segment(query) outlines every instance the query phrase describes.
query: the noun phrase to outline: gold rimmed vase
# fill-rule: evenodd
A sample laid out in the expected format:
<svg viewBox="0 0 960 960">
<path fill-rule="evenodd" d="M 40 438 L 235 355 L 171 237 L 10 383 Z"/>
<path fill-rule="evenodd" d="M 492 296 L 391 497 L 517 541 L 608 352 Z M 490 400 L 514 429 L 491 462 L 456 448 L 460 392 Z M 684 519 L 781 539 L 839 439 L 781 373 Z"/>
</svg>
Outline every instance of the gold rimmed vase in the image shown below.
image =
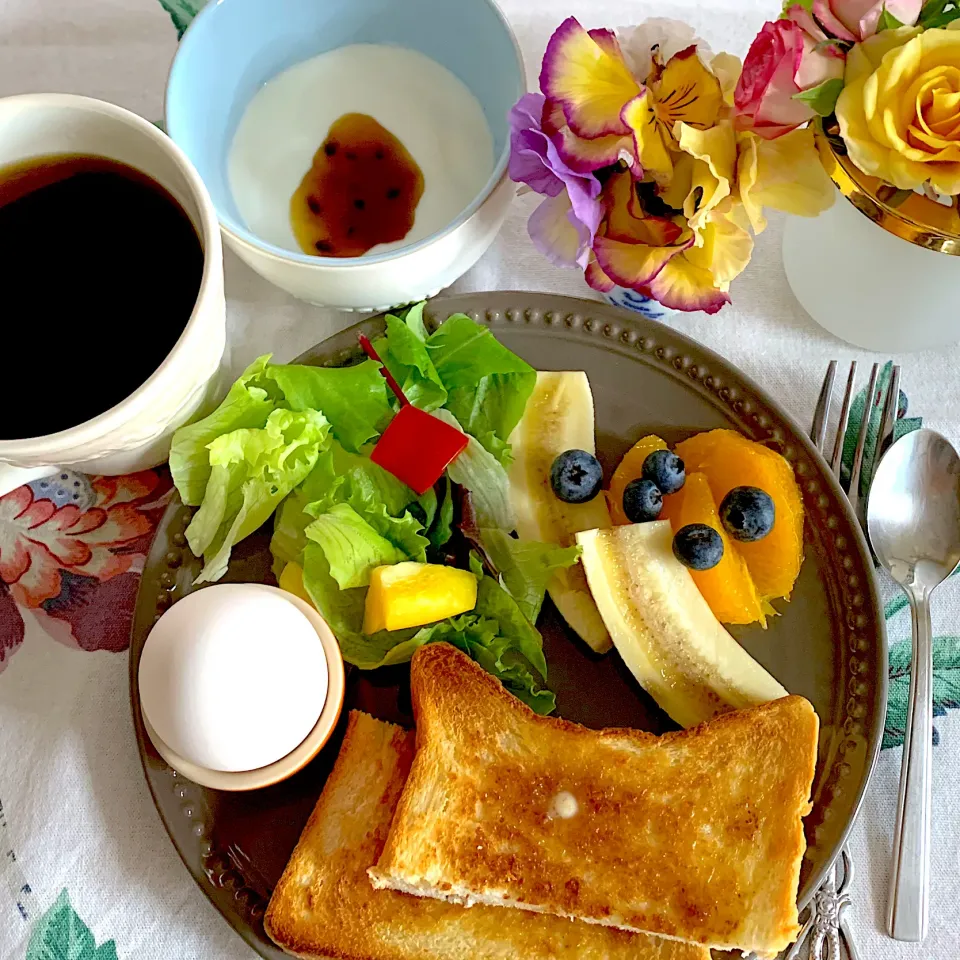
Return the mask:
<svg viewBox="0 0 960 960">
<path fill-rule="evenodd" d="M 822 163 L 841 194 L 832 208 L 814 219 L 789 217 L 783 238 L 783 260 L 787 279 L 799 301 L 816 322 L 843 340 L 868 349 L 887 352 L 915 351 L 960 341 L 960 212 L 957 198 L 925 192 L 898 189 L 859 170 L 848 157 L 834 119 L 829 117 L 815 132 Z"/>
</svg>

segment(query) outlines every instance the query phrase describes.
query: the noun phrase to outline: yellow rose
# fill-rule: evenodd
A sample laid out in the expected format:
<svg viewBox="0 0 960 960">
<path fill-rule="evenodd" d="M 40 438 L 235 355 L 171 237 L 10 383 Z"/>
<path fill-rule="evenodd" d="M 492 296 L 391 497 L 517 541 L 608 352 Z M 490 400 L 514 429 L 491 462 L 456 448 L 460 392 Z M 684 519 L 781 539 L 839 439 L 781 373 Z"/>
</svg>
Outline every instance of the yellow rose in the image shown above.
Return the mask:
<svg viewBox="0 0 960 960">
<path fill-rule="evenodd" d="M 932 29 L 921 32 L 915 27 L 886 30 L 855 46 L 848 55 L 844 86 L 835 111 L 850 158 L 863 172 L 880 178 L 902 189 L 914 189 L 928 180 L 936 191 L 952 195 L 960 193 L 960 20 L 943 29 Z"/>
</svg>

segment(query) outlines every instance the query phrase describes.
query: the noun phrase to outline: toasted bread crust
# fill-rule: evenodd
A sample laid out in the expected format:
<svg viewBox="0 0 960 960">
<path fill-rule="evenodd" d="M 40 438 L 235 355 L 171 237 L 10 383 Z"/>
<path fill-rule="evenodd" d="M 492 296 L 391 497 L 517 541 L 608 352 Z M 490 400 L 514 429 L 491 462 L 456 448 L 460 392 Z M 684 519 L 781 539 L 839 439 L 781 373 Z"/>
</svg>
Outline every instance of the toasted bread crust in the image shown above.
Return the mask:
<svg viewBox="0 0 960 960">
<path fill-rule="evenodd" d="M 773 956 L 788 945 L 798 933 L 796 896 L 804 845 L 801 818 L 810 810 L 809 795 L 816 762 L 818 720 L 809 702 L 796 696 L 725 715 L 698 727 L 659 737 L 629 729 L 591 730 L 563 720 L 537 716 L 467 657 L 449 645 L 435 644 L 419 649 L 412 664 L 412 694 L 418 730 L 417 754 L 382 854 L 371 874 L 375 884 L 457 901 L 506 905 L 671 937 L 720 949 L 735 949 Z"/>
<path fill-rule="evenodd" d="M 268 934 L 284 950 L 299 957 L 335 960 L 513 960 L 517 957 L 598 960 L 709 960 L 709 953 L 701 948 L 552 917 L 481 907 L 468 909 L 439 900 L 425 899 L 373 888 L 365 872 L 378 858 L 413 758 L 414 734 L 359 712 L 351 712 L 338 760 L 271 900 L 263 923 Z"/>
</svg>

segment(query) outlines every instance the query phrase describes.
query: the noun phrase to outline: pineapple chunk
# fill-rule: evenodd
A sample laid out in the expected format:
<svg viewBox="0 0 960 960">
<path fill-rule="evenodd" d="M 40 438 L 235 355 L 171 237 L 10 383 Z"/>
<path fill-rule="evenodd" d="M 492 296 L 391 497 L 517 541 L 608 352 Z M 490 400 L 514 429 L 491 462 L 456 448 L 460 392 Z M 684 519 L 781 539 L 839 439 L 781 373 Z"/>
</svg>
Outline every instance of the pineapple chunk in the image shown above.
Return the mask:
<svg viewBox="0 0 960 960">
<path fill-rule="evenodd" d="M 395 630 L 428 624 L 474 609 L 477 601 L 477 579 L 471 572 L 446 566 L 413 562 L 402 562 L 394 565 L 376 567 L 372 572 L 365 604 L 363 632 L 369 636 L 381 630 Z"/>
</svg>

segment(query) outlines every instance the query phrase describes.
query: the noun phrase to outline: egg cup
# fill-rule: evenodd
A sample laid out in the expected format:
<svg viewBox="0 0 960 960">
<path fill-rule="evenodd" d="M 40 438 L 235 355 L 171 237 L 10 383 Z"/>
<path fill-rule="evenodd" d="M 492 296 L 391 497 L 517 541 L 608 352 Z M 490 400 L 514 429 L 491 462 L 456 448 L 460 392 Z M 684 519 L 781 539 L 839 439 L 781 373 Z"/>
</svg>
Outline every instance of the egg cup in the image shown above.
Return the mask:
<svg viewBox="0 0 960 960">
<path fill-rule="evenodd" d="M 342 711 L 345 693 L 345 669 L 338 642 L 326 622 L 312 606 L 300 598 L 274 587 L 258 584 L 261 589 L 277 591 L 304 614 L 313 626 L 322 645 L 328 669 L 328 682 L 326 698 L 316 723 L 303 741 L 292 751 L 273 763 L 253 770 L 236 772 L 218 771 L 190 762 L 171 749 L 158 735 L 141 708 L 141 715 L 146 733 L 160 756 L 169 766 L 188 779 L 204 787 L 227 791 L 248 791 L 270 786 L 289 778 L 307 765 L 329 741 Z"/>
</svg>

